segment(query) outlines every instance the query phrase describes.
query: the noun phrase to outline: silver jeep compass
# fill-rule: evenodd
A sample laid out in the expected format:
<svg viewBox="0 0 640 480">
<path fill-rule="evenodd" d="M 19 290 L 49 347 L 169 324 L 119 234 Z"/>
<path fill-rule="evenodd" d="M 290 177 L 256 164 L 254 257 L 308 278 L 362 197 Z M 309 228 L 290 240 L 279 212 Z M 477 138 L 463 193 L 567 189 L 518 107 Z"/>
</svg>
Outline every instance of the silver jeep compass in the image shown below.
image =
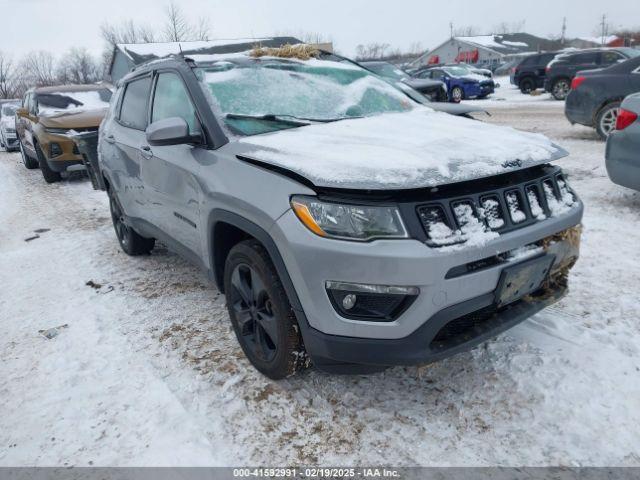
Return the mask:
<svg viewBox="0 0 640 480">
<path fill-rule="evenodd" d="M 549 164 L 567 153 L 542 135 L 526 133 L 436 111 L 349 60 L 302 46 L 241 52 L 217 55 L 174 56 L 144 64 L 121 80 L 99 133 L 99 182 L 108 192 L 115 231 L 123 251 L 131 255 L 147 254 L 158 240 L 202 268 L 225 295 L 231 321 L 242 349 L 255 368 L 273 379 L 283 378 L 312 363 L 324 371 L 368 373 L 390 366 L 433 362 L 471 347 L 517 324 L 566 294 L 568 272 L 578 258 L 582 204 L 558 167 Z"/>
</svg>

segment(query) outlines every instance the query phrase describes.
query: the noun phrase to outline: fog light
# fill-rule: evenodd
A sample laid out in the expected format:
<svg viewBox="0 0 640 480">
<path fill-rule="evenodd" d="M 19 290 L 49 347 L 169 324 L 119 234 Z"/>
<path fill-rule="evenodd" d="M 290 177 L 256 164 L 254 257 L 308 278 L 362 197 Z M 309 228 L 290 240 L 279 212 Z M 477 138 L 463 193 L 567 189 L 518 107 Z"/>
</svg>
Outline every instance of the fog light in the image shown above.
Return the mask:
<svg viewBox="0 0 640 480">
<path fill-rule="evenodd" d="M 60 144 L 59 144 L 55 142 L 51 142 L 49 146 L 50 157 L 60 156 L 63 152 L 61 147 Z"/>
<path fill-rule="evenodd" d="M 355 294 L 348 294 L 343 298 L 342 303 L 343 307 L 347 310 L 351 309 L 355 306 L 357 298 Z"/>
<path fill-rule="evenodd" d="M 342 316 L 350 319 L 366 321 L 388 322 L 393 321 L 401 315 L 413 302 L 419 293 L 419 289 L 415 287 L 375 285 L 328 281 L 325 285 L 329 298 L 335 310 Z"/>
</svg>

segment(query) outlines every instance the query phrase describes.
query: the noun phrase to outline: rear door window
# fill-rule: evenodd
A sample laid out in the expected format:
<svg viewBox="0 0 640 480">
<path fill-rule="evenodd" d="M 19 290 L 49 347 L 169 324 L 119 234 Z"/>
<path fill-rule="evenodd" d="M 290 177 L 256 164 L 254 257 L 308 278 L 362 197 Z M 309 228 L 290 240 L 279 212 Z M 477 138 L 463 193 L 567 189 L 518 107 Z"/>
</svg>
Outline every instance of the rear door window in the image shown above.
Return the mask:
<svg viewBox="0 0 640 480">
<path fill-rule="evenodd" d="M 147 125 L 148 106 L 151 82 L 151 77 L 145 77 L 140 79 L 132 81 L 127 84 L 122 102 L 119 119 L 122 124 L 130 128 L 144 131 Z"/>
<path fill-rule="evenodd" d="M 620 53 L 612 51 L 608 52 L 603 52 L 601 55 L 601 63 L 604 65 L 611 65 L 621 60 L 625 60 L 626 58 L 621 55 Z"/>
<path fill-rule="evenodd" d="M 599 54 L 596 51 L 591 53 L 587 53 L 576 55 L 572 57 L 570 63 L 574 65 L 589 65 L 593 64 L 594 65 L 597 63 Z"/>
<path fill-rule="evenodd" d="M 161 73 L 158 77 L 155 90 L 152 112 L 152 122 L 169 118 L 176 117 L 182 118 L 187 122 L 191 134 L 201 133 L 201 129 L 197 118 L 196 111 L 182 79 L 176 73 Z"/>
</svg>

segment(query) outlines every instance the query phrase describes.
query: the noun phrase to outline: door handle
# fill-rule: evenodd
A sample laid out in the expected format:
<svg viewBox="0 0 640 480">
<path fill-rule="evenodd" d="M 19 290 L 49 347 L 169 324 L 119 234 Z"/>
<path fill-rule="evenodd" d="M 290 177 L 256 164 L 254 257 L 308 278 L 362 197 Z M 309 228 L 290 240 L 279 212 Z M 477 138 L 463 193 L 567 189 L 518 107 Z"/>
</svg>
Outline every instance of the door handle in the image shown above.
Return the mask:
<svg viewBox="0 0 640 480">
<path fill-rule="evenodd" d="M 149 159 L 154 156 L 150 146 L 146 145 L 142 145 L 140 148 L 140 155 L 146 159 Z"/>
<path fill-rule="evenodd" d="M 115 143 L 115 139 L 114 135 L 108 135 L 104 137 L 106 142 L 111 143 Z"/>
</svg>

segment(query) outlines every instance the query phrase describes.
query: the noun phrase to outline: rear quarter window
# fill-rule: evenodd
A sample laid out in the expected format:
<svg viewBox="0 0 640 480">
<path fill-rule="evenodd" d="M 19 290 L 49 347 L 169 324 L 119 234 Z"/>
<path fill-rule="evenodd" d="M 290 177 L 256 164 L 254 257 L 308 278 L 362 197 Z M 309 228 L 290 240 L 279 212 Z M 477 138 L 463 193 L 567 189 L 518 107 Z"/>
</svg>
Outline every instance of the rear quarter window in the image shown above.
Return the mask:
<svg viewBox="0 0 640 480">
<path fill-rule="evenodd" d="M 119 120 L 124 126 L 139 130 L 143 130 L 147 127 L 148 106 L 151 82 L 151 76 L 129 82 L 125 87 L 123 98 L 120 111 Z"/>
</svg>

